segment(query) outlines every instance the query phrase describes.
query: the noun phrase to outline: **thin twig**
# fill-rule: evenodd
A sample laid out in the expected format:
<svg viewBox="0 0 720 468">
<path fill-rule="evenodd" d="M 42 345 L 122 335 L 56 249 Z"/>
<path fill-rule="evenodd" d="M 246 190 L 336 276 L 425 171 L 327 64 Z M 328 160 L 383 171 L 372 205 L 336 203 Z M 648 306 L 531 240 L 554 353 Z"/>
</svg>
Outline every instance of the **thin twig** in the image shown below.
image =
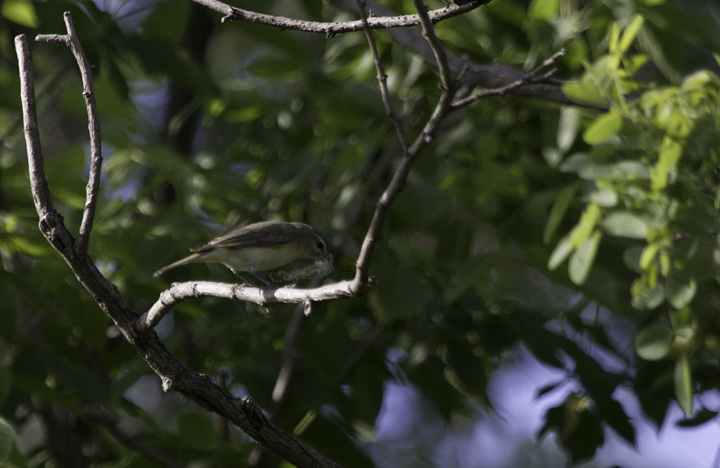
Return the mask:
<svg viewBox="0 0 720 468">
<path fill-rule="evenodd" d="M 517 80 L 506 85 L 497 88 L 482 90 L 467 97 L 456 101 L 452 103 L 452 108 L 455 109 L 468 105 L 480 99 L 492 96 L 502 96 L 511 91 L 531 83 L 544 81 L 557 71 L 553 68 L 548 72 L 540 76 L 536 75 L 543 69 L 552 65 L 561 57 L 567 55 L 567 50 L 561 49 L 550 57 L 537 67 Z"/>
<path fill-rule="evenodd" d="M 92 77 L 91 66 L 85 54 L 75 30 L 70 12 L 64 12 L 67 35 L 37 35 L 36 40 L 42 42 L 60 43 L 70 47 L 80 70 L 83 87 L 83 96 L 85 101 L 88 117 L 88 126 L 90 141 L 90 169 L 86 191 L 86 200 L 79 232 L 74 246 L 75 254 L 83 257 L 86 253 L 95 213 L 99 188 L 102 162 L 100 129 L 99 118 L 96 101 L 94 95 L 94 86 Z"/>
<path fill-rule="evenodd" d="M 404 187 L 410 171 L 417 157 L 421 152 L 434 138 L 435 131 L 451 109 L 451 103 L 455 93 L 455 87 L 448 81 L 447 86 L 441 86 L 441 94 L 432 113 L 423 128 L 401 160 L 392 179 L 379 199 L 369 227 L 361 247 L 356 264 L 356 273 L 351 285 L 351 291 L 355 294 L 360 294 L 368 287 L 370 280 L 369 273 L 370 263 L 374 249 L 381 236 L 388 210 Z M 435 33 L 425 29 L 432 29 L 432 25 L 428 23 L 423 23 L 423 28 L 428 41 Z"/>
<path fill-rule="evenodd" d="M 369 21 L 365 7 L 364 0 L 355 0 L 362 19 L 363 29 L 372 52 L 378 80 L 382 101 L 387 114 L 394 126 L 403 150 L 403 154 L 406 154 L 408 149 L 408 141 L 403 122 L 401 120 L 394 111 L 392 105 L 387 83 L 387 77 L 377 47 L 373 32 L 369 25 Z"/>
<path fill-rule="evenodd" d="M 440 76 L 442 89 L 452 91 L 455 87 L 455 81 L 451 73 L 446 53 L 444 47 L 436 35 L 426 6 L 422 0 L 413 0 L 414 7 L 418 13 L 422 27 L 423 35 L 433 51 Z"/>
<path fill-rule="evenodd" d="M 53 205 L 44 170 L 43 157 L 37 121 L 34 87 L 34 80 L 32 74 L 32 58 L 25 35 L 20 35 L 15 38 L 16 51 L 18 56 L 21 82 L 21 98 L 24 120 L 24 130 L 28 160 L 31 185 L 33 197 L 38 215 L 42 220 L 48 213 L 55 211 Z"/>
<path fill-rule="evenodd" d="M 329 22 L 305 21 L 284 17 L 253 12 L 232 6 L 216 0 L 192 0 L 195 2 L 226 15 L 222 18 L 222 22 L 241 20 L 249 22 L 263 24 L 279 28 L 283 30 L 293 30 L 325 34 L 328 38 L 338 34 L 361 30 L 365 27 L 362 20 L 342 22 Z M 372 29 L 406 27 L 414 26 L 420 24 L 420 18 L 416 15 L 397 15 L 399 16 L 376 17 L 368 18 L 368 26 Z M 442 8 L 430 11 L 429 16 L 433 23 L 459 15 L 472 10 L 487 2 L 481 1 L 472 1 L 465 5 L 449 4 Z"/>
</svg>

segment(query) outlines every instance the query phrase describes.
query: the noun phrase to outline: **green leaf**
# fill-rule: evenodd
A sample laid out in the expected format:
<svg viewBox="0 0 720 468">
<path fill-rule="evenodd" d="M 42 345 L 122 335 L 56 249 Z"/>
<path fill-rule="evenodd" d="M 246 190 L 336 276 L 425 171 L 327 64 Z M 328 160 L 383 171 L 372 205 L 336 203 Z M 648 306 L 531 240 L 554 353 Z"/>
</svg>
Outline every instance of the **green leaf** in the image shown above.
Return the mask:
<svg viewBox="0 0 720 468">
<path fill-rule="evenodd" d="M 622 36 L 620 40 L 619 48 L 619 52 L 624 53 L 627 51 L 634 40 L 638 32 L 644 21 L 643 17 L 639 14 L 635 14 L 623 32 Z"/>
<path fill-rule="evenodd" d="M 548 260 L 548 269 L 552 270 L 556 269 L 559 265 L 563 263 L 573 250 L 574 248 L 570 241 L 570 236 L 568 235 L 563 238 L 558 244 L 550 256 Z"/>
<path fill-rule="evenodd" d="M 557 145 L 561 152 L 566 152 L 572 145 L 576 137 L 580 121 L 580 113 L 579 108 L 565 106 L 560 109 L 560 118 L 558 124 Z"/>
<path fill-rule="evenodd" d="M 586 241 L 594 230 L 600 217 L 600 207 L 591 203 L 586 208 L 582 214 L 578 223 L 571 233 L 570 238 L 573 247 L 578 247 L 586 242 Z"/>
<path fill-rule="evenodd" d="M 609 213 L 601 223 L 604 230 L 609 234 L 614 236 L 641 239 L 645 239 L 648 231 L 648 226 L 645 220 L 630 212 L 624 211 Z"/>
<path fill-rule="evenodd" d="M 697 284 L 694 278 L 684 278 L 682 279 L 676 278 L 676 275 L 671 275 L 667 282 L 667 298 L 671 305 L 676 309 L 681 309 L 687 306 L 693 299 L 697 291 Z"/>
<path fill-rule="evenodd" d="M 582 81 L 580 82 L 570 82 L 562 85 L 562 92 L 569 98 L 578 102 L 584 102 L 590 104 L 603 105 L 607 105 L 607 100 L 596 86 L 589 82 Z"/>
<path fill-rule="evenodd" d="M 7 459 L 10 455 L 16 436 L 16 432 L 12 425 L 4 418 L 0 417 L 0 462 Z"/>
<path fill-rule="evenodd" d="M 602 235 L 600 231 L 596 229 L 586 242 L 577 249 L 570 258 L 568 268 L 570 279 L 576 284 L 580 285 L 584 283 L 589 273 L 595 258 Z"/>
<path fill-rule="evenodd" d="M 32 2 L 28 0 L 5 0 L 2 4 L 2 16 L 8 20 L 23 26 L 35 29 L 39 27 L 39 20 Z"/>
<path fill-rule="evenodd" d="M 610 110 L 609 112 L 597 118 L 583 134 L 583 138 L 585 142 L 591 145 L 599 144 L 616 135 L 622 129 L 622 119 L 620 115 Z"/>
<path fill-rule="evenodd" d="M 644 252 L 644 248 L 640 246 L 633 246 L 626 249 L 623 253 L 623 262 L 627 268 L 636 273 L 640 273 L 641 271 L 640 261 L 643 253 Z"/>
<path fill-rule="evenodd" d="M 589 202 L 605 208 L 609 208 L 615 206 L 618 202 L 618 196 L 616 192 L 612 189 L 608 187 L 598 187 L 595 191 L 588 194 L 587 198 Z"/>
<path fill-rule="evenodd" d="M 653 287 L 648 287 L 646 286 L 638 290 L 633 296 L 631 303 L 633 307 L 639 310 L 650 310 L 660 305 L 665 299 L 665 288 L 660 284 L 658 284 Z"/>
<path fill-rule="evenodd" d="M 656 324 L 657 325 L 651 325 L 640 330 L 635 338 L 634 343 L 637 354 L 644 359 L 653 361 L 665 358 L 671 349 L 675 335 L 673 330 L 669 326 Z"/>
<path fill-rule="evenodd" d="M 528 15 L 529 19 L 548 21 L 559 13 L 560 0 L 532 0 L 532 1 L 528 9 Z"/>
<path fill-rule="evenodd" d="M 567 210 L 573 201 L 577 188 L 575 185 L 571 185 L 562 190 L 559 194 L 547 219 L 543 235 L 543 241 L 546 245 L 554 235 L 562 220 Z"/>
<path fill-rule="evenodd" d="M 675 168 L 682 153 L 683 148 L 677 141 L 667 135 L 663 140 L 659 153 L 659 159 L 657 165 L 653 168 L 651 176 L 651 186 L 653 191 L 660 191 L 666 187 L 671 170 Z"/>
<path fill-rule="evenodd" d="M 693 411 L 693 406 L 692 397 L 693 399 L 692 384 L 691 366 L 687 356 L 683 355 L 675 364 L 674 375 L 673 382 L 674 380 L 675 395 L 679 405 L 685 414 L 690 415 Z"/>
</svg>

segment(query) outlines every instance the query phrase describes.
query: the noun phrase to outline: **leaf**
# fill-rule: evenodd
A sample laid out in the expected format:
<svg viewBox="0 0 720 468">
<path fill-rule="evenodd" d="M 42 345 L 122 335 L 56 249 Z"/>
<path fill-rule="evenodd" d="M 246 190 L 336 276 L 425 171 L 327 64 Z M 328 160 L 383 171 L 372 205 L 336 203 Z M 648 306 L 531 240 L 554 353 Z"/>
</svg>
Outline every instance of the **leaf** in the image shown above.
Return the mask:
<svg viewBox="0 0 720 468">
<path fill-rule="evenodd" d="M 660 191 L 666 187 L 671 170 L 674 169 L 682 153 L 683 147 L 676 141 L 667 135 L 663 140 L 659 152 L 659 159 L 656 167 L 652 170 L 651 177 L 651 188 L 655 191 Z"/>
<path fill-rule="evenodd" d="M 636 273 L 640 273 L 641 271 L 640 261 L 643 253 L 644 252 L 644 248 L 640 246 L 634 246 L 626 249 L 623 253 L 623 262 L 627 268 Z"/>
<path fill-rule="evenodd" d="M 696 427 L 714 419 L 719 415 L 718 411 L 713 411 L 706 409 L 702 409 L 695 414 L 692 418 L 686 419 L 681 420 L 676 423 L 677 426 L 682 427 Z"/>
<path fill-rule="evenodd" d="M 7 459 L 10 455 L 16 436 L 16 432 L 12 425 L 4 418 L 0 416 L 0 462 Z"/>
<path fill-rule="evenodd" d="M 667 282 L 667 291 L 666 291 L 668 302 L 676 309 L 681 309 L 687 306 L 693 299 L 697 291 L 697 284 L 694 278 L 688 278 L 683 281 L 676 278 L 676 275 L 671 275 Z"/>
<path fill-rule="evenodd" d="M 550 256 L 548 260 L 548 269 L 552 270 L 556 269 L 559 265 L 563 263 L 573 250 L 573 247 L 570 241 L 570 236 L 568 235 L 563 238 L 558 244 Z"/>
<path fill-rule="evenodd" d="M 557 15 L 560 5 L 560 0 L 532 0 L 532 1 L 528 9 L 528 18 L 530 19 L 547 21 Z"/>
<path fill-rule="evenodd" d="M 596 229 L 586 242 L 575 251 L 570 258 L 568 268 L 570 278 L 575 284 L 582 285 L 587 278 L 595 258 L 602 235 L 600 231 Z"/>
<path fill-rule="evenodd" d="M 627 51 L 634 40 L 640 28 L 643 24 L 644 20 L 641 15 L 635 14 L 623 32 L 619 45 L 619 52 L 624 53 Z"/>
<path fill-rule="evenodd" d="M 576 192 L 576 185 L 571 185 L 562 190 L 559 194 L 547 219 L 543 235 L 543 241 L 546 245 L 554 235 L 562 220 L 566 212 L 573 200 Z"/>
<path fill-rule="evenodd" d="M 637 354 L 644 359 L 653 361 L 665 358 L 671 350 L 675 334 L 669 326 L 656 324 L 646 327 L 639 332 L 635 338 L 634 343 Z"/>
<path fill-rule="evenodd" d="M 675 364 L 674 379 L 675 396 L 679 405 L 685 414 L 689 415 L 692 414 L 692 397 L 693 399 L 691 369 L 689 360 L 687 356 L 683 355 Z"/>
<path fill-rule="evenodd" d="M 601 223 L 602 226 L 607 233 L 614 236 L 641 239 L 646 239 L 648 228 L 646 221 L 631 212 L 625 211 L 618 211 L 609 214 Z"/>
<path fill-rule="evenodd" d="M 605 208 L 609 208 L 615 206 L 618 202 L 618 196 L 615 191 L 608 187 L 598 187 L 595 191 L 588 194 L 587 198 L 588 202 L 592 203 Z"/>
<path fill-rule="evenodd" d="M 635 446 L 635 430 L 622 406 L 615 399 L 605 399 L 596 403 L 602 417 L 608 424 L 612 428 L 631 445 Z"/>
<path fill-rule="evenodd" d="M 563 106 L 560 111 L 560 118 L 558 124 L 557 145 L 561 152 L 566 152 L 572 145 L 576 137 L 580 121 L 580 110 L 576 107 Z"/>
<path fill-rule="evenodd" d="M 5 0 L 2 4 L 2 8 L 1 12 L 3 17 L 22 26 L 34 29 L 38 28 L 40 23 L 33 4 L 30 0 Z"/>
<path fill-rule="evenodd" d="M 639 310 L 650 310 L 660 305 L 665 300 L 665 288 L 659 284 L 653 287 L 646 286 L 638 289 L 637 293 L 634 294 L 631 303 L 633 307 Z"/>
<path fill-rule="evenodd" d="M 574 247 L 579 247 L 586 242 L 594 230 L 600 216 L 600 207 L 591 203 L 584 210 L 578 223 L 571 233 L 570 237 L 570 241 Z"/>
<path fill-rule="evenodd" d="M 607 100 L 596 86 L 590 82 L 586 81 L 582 81 L 578 82 L 569 82 L 562 85 L 562 90 L 565 95 L 573 101 L 584 102 L 590 104 L 605 105 L 607 104 Z"/>
<path fill-rule="evenodd" d="M 599 144 L 607 140 L 618 133 L 622 127 L 622 119 L 620 115 L 615 112 L 611 111 L 596 119 L 584 133 L 583 138 L 585 142 L 591 145 Z"/>
</svg>

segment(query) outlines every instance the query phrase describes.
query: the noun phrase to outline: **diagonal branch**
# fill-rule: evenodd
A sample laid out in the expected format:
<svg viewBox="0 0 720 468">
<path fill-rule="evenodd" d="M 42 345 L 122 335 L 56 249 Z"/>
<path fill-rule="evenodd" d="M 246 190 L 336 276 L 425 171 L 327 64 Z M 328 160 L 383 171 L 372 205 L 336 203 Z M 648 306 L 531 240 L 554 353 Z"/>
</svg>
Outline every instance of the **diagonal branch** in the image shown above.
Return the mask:
<svg viewBox="0 0 720 468">
<path fill-rule="evenodd" d="M 94 87 L 91 70 L 91 66 L 84 52 L 75 30 L 70 12 L 64 12 L 64 18 L 68 35 L 38 35 L 35 40 L 64 44 L 70 48 L 79 66 L 83 87 L 83 93 L 88 115 L 88 127 L 90 138 L 90 169 L 86 191 L 86 200 L 78 236 L 74 246 L 75 254 L 83 257 L 86 253 L 95 213 L 100 182 L 100 177 L 102 162 L 100 128 L 97 105 L 94 95 Z"/>
<path fill-rule="evenodd" d="M 405 155 L 408 149 L 408 140 L 404 125 L 393 109 L 387 84 L 387 76 L 378 51 L 377 46 L 372 29 L 369 24 L 369 19 L 365 10 L 365 4 L 364 0 L 355 0 L 362 19 L 363 29 L 372 52 L 378 80 L 382 101 L 387 114 L 394 126 Z"/>
<path fill-rule="evenodd" d="M 116 287 L 102 275 L 88 255 L 77 256 L 73 247 L 73 239 L 64 224 L 62 217 L 54 210 L 44 173 L 35 107 L 32 60 L 26 37 L 21 35 L 15 38 L 16 52 L 18 56 L 21 87 L 24 124 L 33 197 L 40 220 L 40 230 L 52 246 L 59 252 L 79 281 L 87 290 L 101 309 L 110 317 L 136 351 L 162 380 L 164 391 L 177 391 L 204 408 L 216 412 L 230 421 L 259 443 L 294 465 L 305 468 L 339 468 L 336 464 L 300 442 L 270 422 L 259 407 L 249 398 L 239 399 L 214 383 L 205 375 L 189 370 L 164 346 L 155 333 L 142 333 L 134 326 L 137 316 L 128 306 Z"/>
<path fill-rule="evenodd" d="M 422 28 L 422 33 L 433 52 L 435 59 L 436 65 L 439 71 L 441 81 L 441 85 L 444 90 L 450 90 L 454 89 L 454 80 L 449 66 L 446 52 L 442 44 L 435 33 L 426 5 L 420 0 L 412 0 L 421 22 Z"/>
<path fill-rule="evenodd" d="M 381 236 L 381 232 L 384 225 L 388 210 L 405 186 L 410 171 L 416 159 L 421 152 L 434 138 L 435 132 L 451 109 L 451 104 L 455 94 L 455 87 L 448 82 L 447 86 L 441 86 L 441 94 L 432 113 L 418 136 L 405 153 L 398 166 L 389 184 L 379 199 L 369 227 L 362 244 L 356 265 L 356 274 L 351 284 L 351 291 L 357 295 L 366 289 L 370 281 L 369 273 L 370 263 L 374 249 Z M 422 22 L 423 32 L 429 42 L 435 36 L 431 22 Z M 431 47 L 443 48 L 439 42 Z M 443 60 L 441 54 L 439 60 Z"/>
<path fill-rule="evenodd" d="M 362 30 L 364 26 L 364 20 L 341 22 L 329 22 L 305 21 L 279 16 L 264 14 L 238 8 L 216 0 L 193 0 L 194 2 L 226 15 L 222 18 L 222 22 L 235 21 L 239 20 L 254 23 L 262 24 L 279 28 L 285 30 L 293 30 L 325 34 L 328 38 L 338 34 Z M 384 17 L 374 17 L 368 18 L 367 25 L 372 29 L 407 27 L 420 24 L 420 19 L 418 15 L 396 15 L 392 16 L 382 15 Z M 488 2 L 490 0 L 475 0 L 461 6 L 453 4 L 448 4 L 442 8 L 433 10 L 428 13 L 433 23 L 468 12 Z"/>
</svg>

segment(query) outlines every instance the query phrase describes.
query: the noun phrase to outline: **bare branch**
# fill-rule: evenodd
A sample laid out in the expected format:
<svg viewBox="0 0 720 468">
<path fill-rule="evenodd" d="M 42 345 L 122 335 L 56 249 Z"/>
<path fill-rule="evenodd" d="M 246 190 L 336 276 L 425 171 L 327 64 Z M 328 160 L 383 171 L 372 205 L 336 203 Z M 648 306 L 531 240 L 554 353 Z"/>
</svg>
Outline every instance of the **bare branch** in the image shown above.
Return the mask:
<svg viewBox="0 0 720 468">
<path fill-rule="evenodd" d="M 338 34 L 362 30 L 364 25 L 362 20 L 342 22 L 327 22 L 305 21 L 279 16 L 258 13 L 234 7 L 216 0 L 193 0 L 194 2 L 226 15 L 222 18 L 222 22 L 234 21 L 239 20 L 271 26 L 286 30 L 293 30 L 325 34 L 328 38 Z M 382 15 L 386 17 L 374 17 L 368 18 L 368 26 L 372 29 L 405 27 L 414 26 L 420 24 L 420 18 L 416 15 L 400 15 L 394 16 Z M 442 8 L 428 12 L 431 22 L 436 22 L 459 15 L 472 10 L 486 3 L 491 0 L 476 0 L 461 6 L 453 4 L 449 4 Z"/>
<path fill-rule="evenodd" d="M 567 55 L 567 50 L 561 49 L 543 62 L 543 63 L 530 72 L 526 74 L 519 79 L 513 82 L 501 87 L 480 91 L 465 98 L 457 100 L 452 103 L 452 108 L 455 109 L 465 106 L 485 97 L 494 96 L 502 96 L 513 90 L 521 87 L 535 81 L 541 81 L 545 80 L 555 73 L 555 69 L 550 70 L 548 73 L 540 76 L 537 75 L 541 70 L 552 65 L 561 57 Z"/>
<path fill-rule="evenodd" d="M 209 296 L 243 301 L 265 306 L 274 303 L 285 303 L 304 304 L 308 301 L 315 302 L 320 302 L 343 297 L 351 297 L 355 295 L 351 289 L 351 284 L 348 280 L 311 289 L 300 289 L 289 287 L 274 289 L 264 289 L 236 284 L 201 281 L 195 282 L 173 283 L 169 289 L 162 292 L 157 302 L 146 312 L 135 321 L 136 329 L 140 332 L 148 331 L 155 327 L 159 322 L 169 311 L 175 305 L 190 297 Z"/>
<path fill-rule="evenodd" d="M 478 63 L 464 57 L 446 51 L 447 58 L 451 73 L 460 84 L 473 87 L 496 88 L 512 84 L 524 76 L 525 72 L 510 66 L 498 63 L 487 64 L 483 63 Z M 549 79 L 541 82 L 534 82 L 511 89 L 509 93 L 525 96 L 532 96 L 551 101 L 591 108 L 595 106 L 575 102 L 570 99 L 561 90 L 562 81 Z M 397 44 L 416 54 L 432 66 L 436 66 L 436 60 L 432 49 L 419 32 L 409 28 L 395 28 L 384 30 L 386 34 Z M 386 17 L 393 16 L 395 12 L 374 0 L 365 0 L 368 9 L 372 11 L 375 17 Z M 331 5 L 348 12 L 355 12 L 355 0 L 329 0 Z M 480 6 L 489 3 L 489 0 L 480 2 Z M 434 24 L 433 16 L 429 14 L 431 20 Z"/>
<path fill-rule="evenodd" d="M 105 279 L 88 255 L 75 255 L 74 241 L 64 225 L 62 217 L 53 209 L 50 195 L 44 173 L 41 148 L 36 117 L 31 54 L 25 36 L 17 36 L 15 41 L 19 64 L 24 122 L 32 193 L 40 220 L 40 230 L 49 242 L 61 255 L 68 264 L 80 283 L 85 287 L 98 305 L 112 320 L 128 341 L 161 379 L 165 391 L 175 390 L 204 408 L 218 413 L 230 421 L 259 443 L 294 465 L 300 467 L 339 468 L 336 464 L 300 442 L 268 421 L 262 410 L 249 399 L 239 399 L 215 384 L 206 376 L 187 369 L 160 341 L 155 333 L 141 333 L 134 326 L 137 316 L 131 311 L 115 286 Z M 269 296 L 295 296 L 279 291 L 270 292 Z M 300 302 L 305 302 L 309 299 L 304 296 Z"/>
<path fill-rule="evenodd" d="M 83 93 L 88 115 L 88 127 L 90 139 L 90 169 L 86 191 L 86 200 L 78 236 L 74 246 L 75 254 L 83 257 L 87 252 L 87 247 L 93 223 L 100 183 L 100 178 L 102 162 L 100 128 L 97 106 L 94 95 L 94 87 L 91 70 L 91 66 L 84 52 L 75 30 L 70 12 L 64 12 L 64 18 L 68 35 L 38 35 L 35 40 L 56 43 L 60 43 L 70 48 L 79 66 L 83 87 Z"/>
<path fill-rule="evenodd" d="M 19 61 L 21 88 L 21 97 L 24 121 L 24 131 L 28 156 L 29 172 L 34 202 L 38 216 L 42 219 L 50 212 L 55 212 L 53 205 L 46 177 L 44 172 L 43 157 L 37 121 L 34 88 L 34 80 L 32 74 L 32 57 L 30 53 L 27 39 L 24 35 L 20 35 L 15 38 L 16 51 Z"/>
<path fill-rule="evenodd" d="M 372 52 L 382 99 L 387 114 L 394 126 L 403 150 L 403 154 L 406 154 L 409 146 L 407 136 L 404 128 L 404 124 L 394 111 L 392 105 L 389 92 L 387 85 L 387 75 L 385 71 L 377 49 L 377 45 L 371 28 L 370 28 L 367 14 L 365 10 L 365 5 L 363 0 L 355 0 L 362 19 L 363 29 Z"/>
<path fill-rule="evenodd" d="M 426 39 L 435 56 L 436 65 L 440 74 L 442 88 L 446 90 L 450 90 L 454 89 L 454 78 L 452 77 L 444 47 L 436 35 L 429 17 L 426 5 L 420 0 L 412 0 L 421 22 L 423 35 Z"/>
<path fill-rule="evenodd" d="M 434 138 L 434 133 L 451 109 L 451 103 L 455 94 L 455 86 L 448 84 L 448 86 L 441 86 L 442 91 L 433 112 L 420 133 L 403 157 L 391 181 L 379 199 L 371 222 L 362 244 L 356 265 L 356 274 L 352 283 L 351 290 L 358 295 L 366 288 L 369 282 L 369 266 L 374 248 L 381 236 L 381 232 L 389 209 L 392 204 L 404 187 L 411 168 L 417 157 L 421 152 Z M 428 41 L 435 33 L 425 31 Z M 427 26 L 431 29 L 432 25 L 424 22 L 423 29 Z M 438 43 L 441 50 L 442 45 Z"/>
</svg>

